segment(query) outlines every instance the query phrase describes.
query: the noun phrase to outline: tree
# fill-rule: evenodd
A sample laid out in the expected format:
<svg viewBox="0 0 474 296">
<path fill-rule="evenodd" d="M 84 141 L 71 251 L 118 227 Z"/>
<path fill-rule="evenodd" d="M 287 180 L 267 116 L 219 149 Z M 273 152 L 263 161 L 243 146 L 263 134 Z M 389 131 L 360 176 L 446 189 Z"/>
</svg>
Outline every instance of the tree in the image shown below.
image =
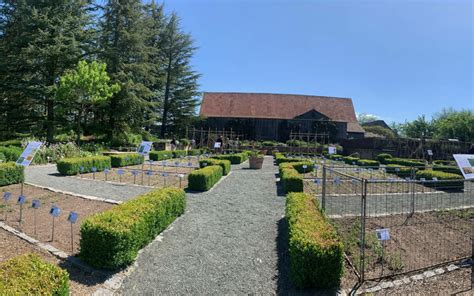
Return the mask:
<svg viewBox="0 0 474 296">
<path fill-rule="evenodd" d="M 456 111 L 452 109 L 446 109 L 439 113 L 435 115 L 433 120 L 434 130 L 434 138 L 439 139 L 450 139 L 454 138 L 461 141 L 470 142 L 474 142 L 474 113 L 470 110 L 466 110 Z"/>
<path fill-rule="evenodd" d="M 93 41 L 94 30 L 90 25 L 90 14 L 91 0 L 26 0 L 16 1 L 2 1 L 0 37 L 0 93 L 2 94 L 7 123 L 15 121 L 21 123 L 17 128 L 36 128 L 40 134 L 46 133 L 48 142 L 54 141 L 56 118 L 56 108 L 55 95 L 56 85 L 64 71 L 71 68 L 88 53 L 88 49 Z"/>
<path fill-rule="evenodd" d="M 112 96 L 120 90 L 120 86 L 116 84 L 109 85 L 110 79 L 106 71 L 106 64 L 102 63 L 93 62 L 89 64 L 85 61 L 80 61 L 76 69 L 68 72 L 62 76 L 60 82 L 57 93 L 58 99 L 63 101 L 68 109 L 74 113 L 76 128 L 77 144 L 79 144 L 82 129 L 81 122 L 88 114 L 95 105 L 105 103 Z"/>
<path fill-rule="evenodd" d="M 181 132 L 186 127 L 188 118 L 195 115 L 196 109 L 198 102 L 198 86 L 197 81 L 200 75 L 193 70 L 190 64 L 190 61 L 196 49 L 193 45 L 190 35 L 181 32 L 179 25 L 179 18 L 173 13 L 161 35 L 160 40 L 160 55 L 162 63 L 165 80 L 162 105 L 161 128 L 160 136 L 165 137 L 168 133 L 168 129 L 171 124 L 174 128 L 173 133 Z"/>
<path fill-rule="evenodd" d="M 401 126 L 402 131 L 403 133 L 406 137 L 415 138 L 431 138 L 433 135 L 435 128 L 432 122 L 427 120 L 426 121 L 425 115 L 421 115 L 415 120 L 411 122 L 407 122 Z"/>
<path fill-rule="evenodd" d="M 375 115 L 371 114 L 363 113 L 361 113 L 357 115 L 357 119 L 360 124 L 361 124 L 374 121 L 379 119 L 379 117 Z"/>
<path fill-rule="evenodd" d="M 386 138 L 395 138 L 396 136 L 396 134 L 391 130 L 387 128 L 385 128 L 381 126 L 365 126 L 363 127 L 366 132 L 370 132 L 374 134 L 376 134 L 382 136 Z"/>
</svg>

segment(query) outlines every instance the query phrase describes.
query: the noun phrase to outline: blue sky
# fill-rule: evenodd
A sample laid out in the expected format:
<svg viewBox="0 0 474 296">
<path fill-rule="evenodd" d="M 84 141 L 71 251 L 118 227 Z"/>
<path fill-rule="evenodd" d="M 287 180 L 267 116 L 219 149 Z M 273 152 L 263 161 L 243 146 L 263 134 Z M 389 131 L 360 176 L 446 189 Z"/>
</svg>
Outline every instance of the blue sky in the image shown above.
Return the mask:
<svg viewBox="0 0 474 296">
<path fill-rule="evenodd" d="M 208 0 L 173 0 L 165 2 L 166 11 L 176 11 L 182 21 L 182 28 L 191 34 L 199 48 L 193 60 L 195 67 L 202 75 L 200 82 L 202 91 L 260 92 L 305 94 L 347 97 L 352 98 L 357 112 L 375 114 L 388 121 L 402 122 L 415 119 L 419 115 L 424 114 L 428 117 L 446 107 L 474 110 L 473 81 L 474 40 L 473 35 L 474 9 L 471 1 L 450 0 L 442 1 L 429 0 L 423 1 L 350 1 Z"/>
</svg>

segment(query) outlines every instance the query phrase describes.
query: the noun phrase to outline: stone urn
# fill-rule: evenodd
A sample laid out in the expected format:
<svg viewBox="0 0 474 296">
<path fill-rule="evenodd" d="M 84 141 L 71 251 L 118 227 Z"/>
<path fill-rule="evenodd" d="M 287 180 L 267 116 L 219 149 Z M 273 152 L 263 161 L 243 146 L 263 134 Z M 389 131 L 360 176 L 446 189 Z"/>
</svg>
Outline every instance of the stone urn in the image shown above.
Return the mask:
<svg viewBox="0 0 474 296">
<path fill-rule="evenodd" d="M 261 169 L 263 165 L 264 157 L 263 155 L 258 155 L 260 156 L 250 156 L 249 159 L 249 168 L 252 169 Z"/>
</svg>

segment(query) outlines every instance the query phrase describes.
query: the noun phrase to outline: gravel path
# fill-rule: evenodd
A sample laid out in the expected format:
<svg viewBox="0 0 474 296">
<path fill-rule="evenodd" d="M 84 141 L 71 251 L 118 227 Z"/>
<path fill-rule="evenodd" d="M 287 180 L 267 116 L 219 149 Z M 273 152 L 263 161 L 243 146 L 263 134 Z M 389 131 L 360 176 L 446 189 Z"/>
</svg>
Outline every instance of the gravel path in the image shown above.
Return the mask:
<svg viewBox="0 0 474 296">
<path fill-rule="evenodd" d="M 53 188 L 73 193 L 92 196 L 121 201 L 129 199 L 151 190 L 151 188 L 138 186 L 121 185 L 89 180 L 82 180 L 78 178 L 60 176 L 57 171 L 55 166 L 33 166 L 27 168 L 25 171 L 25 181 L 32 184 Z"/>
<path fill-rule="evenodd" d="M 248 162 L 240 166 L 233 166 L 231 174 L 209 192 L 187 195 L 188 200 L 187 211 L 163 236 L 163 240 L 157 240 L 145 248 L 137 260 L 138 266 L 124 282 L 123 295 L 233 295 L 252 294 L 265 295 L 285 292 L 289 290 L 287 270 L 289 265 L 284 256 L 286 239 L 283 219 L 285 203 L 284 196 L 278 196 L 275 178 L 277 168 L 273 165 L 271 157 L 266 157 L 263 170 L 247 170 Z"/>
</svg>

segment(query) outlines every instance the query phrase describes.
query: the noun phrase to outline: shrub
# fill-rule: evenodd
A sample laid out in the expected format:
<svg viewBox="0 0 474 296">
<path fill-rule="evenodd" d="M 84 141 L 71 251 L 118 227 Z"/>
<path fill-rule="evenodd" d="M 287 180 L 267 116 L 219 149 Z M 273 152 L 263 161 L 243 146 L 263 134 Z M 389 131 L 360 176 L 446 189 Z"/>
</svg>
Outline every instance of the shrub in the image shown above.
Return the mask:
<svg viewBox="0 0 474 296">
<path fill-rule="evenodd" d="M 168 151 L 162 150 L 164 151 L 151 151 L 149 154 L 149 156 L 150 160 L 157 161 L 165 160 L 173 158 L 173 154 L 172 151 Z"/>
<path fill-rule="evenodd" d="M 172 151 L 173 158 L 178 158 L 182 157 L 187 156 L 187 151 L 185 150 L 176 150 Z"/>
<path fill-rule="evenodd" d="M 12 146 L 21 147 L 22 145 L 22 141 L 19 139 L 14 139 L 12 140 L 1 141 L 0 143 L 0 146 Z"/>
<path fill-rule="evenodd" d="M 267 147 L 273 147 L 278 146 L 278 143 L 274 141 L 263 141 L 262 144 L 262 146 Z"/>
<path fill-rule="evenodd" d="M 126 154 L 118 154 L 112 155 L 110 156 L 111 160 L 111 166 L 114 167 L 122 167 L 132 165 L 138 165 L 143 163 L 145 158 L 141 155 L 137 153 L 128 153 Z"/>
<path fill-rule="evenodd" d="M 462 175 L 462 173 L 458 167 L 457 166 L 439 165 L 434 165 L 433 167 L 433 171 L 439 171 L 454 174 Z"/>
<path fill-rule="evenodd" d="M 275 153 L 275 158 L 277 166 L 278 165 L 282 163 L 287 163 L 300 162 L 305 161 L 305 159 L 299 158 L 290 158 L 286 157 L 283 153 L 277 153 L 279 152 Z"/>
<path fill-rule="evenodd" d="M 329 288 L 338 286 L 343 273 L 343 243 L 333 227 L 322 214 L 317 202 L 311 196 L 304 193 L 291 193 L 287 195 L 286 204 L 286 218 L 288 222 L 289 236 L 290 278 L 295 285 L 299 287 L 306 287 Z"/>
<path fill-rule="evenodd" d="M 344 159 L 343 158 L 343 156 L 339 154 L 331 154 L 330 156 L 329 154 L 329 159 L 334 160 Z"/>
<path fill-rule="evenodd" d="M 433 163 L 439 165 L 453 165 L 455 162 L 454 161 L 446 160 L 434 160 Z"/>
<path fill-rule="evenodd" d="M 351 164 L 358 163 L 356 162 L 360 159 L 357 157 L 346 156 L 342 158 L 345 163 L 348 164 L 353 165 Z"/>
<path fill-rule="evenodd" d="M 200 169 L 196 170 L 190 173 L 188 177 L 188 189 L 195 191 L 206 191 L 210 189 L 220 180 L 223 175 L 223 168 L 219 165 L 213 165 Z"/>
<path fill-rule="evenodd" d="M 95 167 L 97 172 L 103 171 L 103 170 L 111 168 L 111 158 L 106 156 L 92 156 L 94 157 L 72 158 L 67 158 L 57 161 L 57 169 L 61 175 L 75 175 L 81 173 L 81 167 L 83 167 L 82 173 L 87 173 L 92 172 L 92 167 Z"/>
<path fill-rule="evenodd" d="M 6 159 L 6 161 L 11 161 L 16 162 L 20 156 L 23 150 L 19 147 L 11 146 L 6 147 L 0 146 L 0 153 L 3 153 Z"/>
<path fill-rule="evenodd" d="M 295 192 L 303 192 L 303 178 L 295 168 L 294 169 L 293 163 L 281 163 L 279 166 L 279 173 L 280 179 L 283 189 L 284 193 Z"/>
<path fill-rule="evenodd" d="M 384 160 L 385 164 L 394 164 L 402 166 L 415 167 L 422 169 L 424 169 L 426 165 L 424 161 L 410 159 L 396 158 L 389 158 Z"/>
<path fill-rule="evenodd" d="M 231 165 L 230 161 L 226 160 L 212 159 L 201 159 L 199 162 L 200 169 L 208 166 L 217 165 L 221 166 L 223 171 L 223 176 L 228 175 L 231 169 Z M 208 165 L 203 165 L 206 163 Z"/>
<path fill-rule="evenodd" d="M 80 258 L 93 267 L 100 268 L 114 269 L 126 266 L 132 263 L 136 257 L 140 249 L 148 244 L 161 232 L 179 216 L 184 213 L 186 205 L 185 191 L 175 188 L 166 188 L 152 191 L 135 198 L 104 212 L 87 217 L 81 225 Z"/>
<path fill-rule="evenodd" d="M 308 161 L 302 161 L 300 162 L 294 162 L 290 163 L 293 168 L 299 173 L 301 174 L 309 172 L 314 170 L 314 165 L 312 162 Z M 306 166 L 306 168 L 303 167 Z"/>
<path fill-rule="evenodd" d="M 6 162 L 6 158 L 4 154 L 0 152 L 0 163 L 5 162 Z"/>
<path fill-rule="evenodd" d="M 243 152 L 241 153 L 232 154 L 222 155 L 212 156 L 212 158 L 217 159 L 224 160 L 228 160 L 232 163 L 230 164 L 240 164 L 247 160 L 248 158 L 248 154 Z"/>
<path fill-rule="evenodd" d="M 201 150 L 199 149 L 191 149 L 193 150 L 188 150 L 187 153 L 188 156 L 196 156 L 201 155 Z"/>
<path fill-rule="evenodd" d="M 20 183 L 24 181 L 24 167 L 22 166 L 16 165 L 15 163 L 11 162 L 9 163 L 4 163 L 0 164 L 0 186 L 4 186 L 12 184 L 16 184 Z"/>
<path fill-rule="evenodd" d="M 392 157 L 393 156 L 387 153 L 381 153 L 383 154 L 378 154 L 376 158 L 377 158 L 377 159 L 380 163 L 385 164 L 385 160 L 387 159 L 391 159 Z"/>
<path fill-rule="evenodd" d="M 423 178 L 428 181 L 433 180 L 434 177 L 438 179 L 438 182 L 429 182 L 423 183 L 424 186 L 429 187 L 435 187 L 442 190 L 460 190 L 464 189 L 464 178 L 457 174 L 445 173 L 445 172 L 429 170 L 421 170 L 416 173 L 416 179 L 421 180 L 419 179 Z"/>
<path fill-rule="evenodd" d="M 388 164 L 390 165 L 386 165 L 385 168 L 387 173 L 394 174 L 401 178 L 405 178 L 408 177 L 412 178 L 412 172 L 415 172 L 419 169 L 416 168 L 406 167 L 393 164 Z"/>
<path fill-rule="evenodd" d="M 0 290 L 2 295 L 54 295 L 65 296 L 69 295 L 69 275 L 66 271 L 50 263 L 45 262 L 37 254 L 25 254 L 13 258 L 0 264 Z"/>
<path fill-rule="evenodd" d="M 360 159 L 356 162 L 358 166 L 367 167 L 377 167 L 379 166 L 379 162 L 375 160 Z"/>
</svg>

